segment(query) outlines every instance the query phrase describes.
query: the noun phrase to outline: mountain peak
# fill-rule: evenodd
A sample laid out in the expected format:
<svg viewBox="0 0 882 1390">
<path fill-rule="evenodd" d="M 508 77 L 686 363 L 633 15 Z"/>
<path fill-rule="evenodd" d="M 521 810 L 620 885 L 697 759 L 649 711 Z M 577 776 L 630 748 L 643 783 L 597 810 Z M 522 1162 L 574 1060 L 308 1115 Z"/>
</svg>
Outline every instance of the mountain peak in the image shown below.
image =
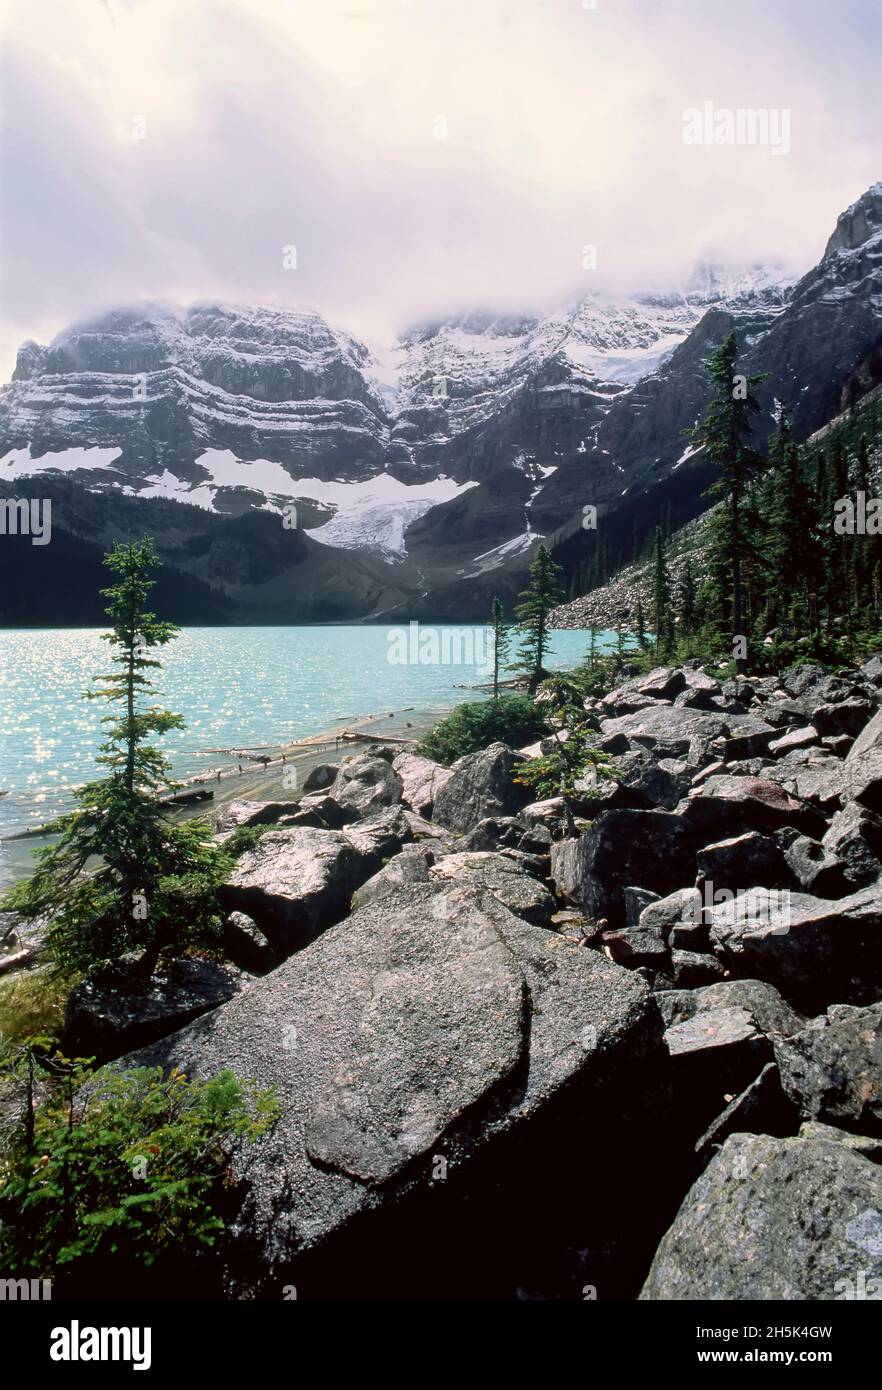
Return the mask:
<svg viewBox="0 0 882 1390">
<path fill-rule="evenodd" d="M 688 298 L 696 298 L 710 302 L 725 301 L 737 302 L 748 297 L 763 295 L 770 291 L 780 292 L 792 285 L 798 277 L 782 264 L 755 263 L 750 265 L 735 265 L 723 263 L 710 259 L 702 259 L 695 266 L 684 287 L 684 292 Z"/>
<path fill-rule="evenodd" d="M 856 201 L 839 216 L 836 227 L 826 246 L 824 261 L 842 252 L 855 251 L 882 232 L 882 182 L 875 182 Z"/>
</svg>

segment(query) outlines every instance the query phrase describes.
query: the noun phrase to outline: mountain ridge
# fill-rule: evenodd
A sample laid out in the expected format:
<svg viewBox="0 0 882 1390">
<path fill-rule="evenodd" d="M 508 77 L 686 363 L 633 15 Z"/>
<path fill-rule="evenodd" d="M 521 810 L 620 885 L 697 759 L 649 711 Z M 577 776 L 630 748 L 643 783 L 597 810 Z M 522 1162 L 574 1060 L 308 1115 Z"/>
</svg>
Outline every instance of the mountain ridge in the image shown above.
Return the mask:
<svg viewBox="0 0 882 1390">
<path fill-rule="evenodd" d="M 329 557 L 307 547 L 309 568 L 323 574 L 322 611 L 352 589 L 344 574 L 355 551 L 388 566 L 394 609 L 482 617 L 491 591 L 511 602 L 540 538 L 564 555 L 597 542 L 580 531 L 584 504 L 593 503 L 606 529 L 608 567 L 630 560 L 625 534 L 651 524 L 652 509 L 669 508 L 673 523 L 688 521 L 707 482 L 707 465 L 683 445 L 683 432 L 700 416 L 708 392 L 703 362 L 731 326 L 741 338 L 745 370 L 767 373 L 758 442 L 768 433 L 774 396 L 789 397 L 797 434 L 819 428 L 841 402 L 843 391 L 869 389 L 882 374 L 882 184 L 875 184 L 840 215 L 820 263 L 800 277 L 758 266 L 732 272 L 702 263 L 684 293 L 612 295 L 596 290 L 562 311 L 540 316 L 475 312 L 416 325 L 385 350 L 364 342 L 310 310 L 198 303 L 182 310 L 155 304 L 111 311 L 61 331 L 48 346 L 22 344 L 12 382 L 0 390 L 0 487 L 14 487 L 23 477 L 66 478 L 91 494 L 129 497 L 150 513 L 153 502 L 171 499 L 186 503 L 193 537 L 205 541 L 206 513 L 228 518 L 295 509 L 299 531 Z M 282 584 L 284 599 L 254 593 L 255 608 L 279 621 L 313 618 Z M 383 618 L 363 593 L 354 597 L 352 618 Z"/>
</svg>

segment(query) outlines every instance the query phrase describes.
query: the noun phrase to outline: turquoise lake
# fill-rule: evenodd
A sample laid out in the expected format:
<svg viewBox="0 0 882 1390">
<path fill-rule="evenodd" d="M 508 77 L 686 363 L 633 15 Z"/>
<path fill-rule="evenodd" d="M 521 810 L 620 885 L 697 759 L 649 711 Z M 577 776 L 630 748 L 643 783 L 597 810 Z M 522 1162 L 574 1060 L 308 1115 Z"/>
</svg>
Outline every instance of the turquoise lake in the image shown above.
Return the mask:
<svg viewBox="0 0 882 1390">
<path fill-rule="evenodd" d="M 441 710 L 486 692 L 466 689 L 486 682 L 487 634 L 485 628 L 419 627 L 419 641 L 408 627 L 394 629 L 384 626 L 187 628 L 164 651 L 154 701 L 184 716 L 187 728 L 167 735 L 161 744 L 181 780 L 236 762 L 226 750 L 274 746 L 340 727 L 358 717 L 411 707 L 416 711 Z M 71 805 L 72 790 L 96 775 L 94 759 L 101 737 L 100 718 L 108 712 L 105 702 L 82 699 L 94 676 L 106 668 L 108 648 L 98 629 L 0 630 L 0 792 L 0 839 L 44 822 Z M 549 664 L 568 668 L 584 658 L 590 637 L 583 631 L 553 632 Z M 0 881 L 4 879 L 2 847 L 0 843 Z"/>
</svg>

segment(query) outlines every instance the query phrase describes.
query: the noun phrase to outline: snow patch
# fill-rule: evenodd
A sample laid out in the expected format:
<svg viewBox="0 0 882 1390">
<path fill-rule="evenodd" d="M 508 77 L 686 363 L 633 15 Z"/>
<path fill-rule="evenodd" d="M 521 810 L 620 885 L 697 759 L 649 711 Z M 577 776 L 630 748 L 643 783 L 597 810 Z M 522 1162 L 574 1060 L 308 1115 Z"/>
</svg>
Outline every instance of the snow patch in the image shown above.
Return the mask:
<svg viewBox="0 0 882 1390">
<path fill-rule="evenodd" d="M 52 471 L 70 472 L 82 469 L 108 469 L 114 461 L 120 457 L 122 450 L 118 447 L 74 447 L 58 452 L 49 452 L 32 459 L 29 446 L 25 449 L 10 450 L 0 461 L 0 481 Z"/>
<path fill-rule="evenodd" d="M 209 473 L 211 480 L 194 485 L 183 484 L 166 470 L 160 478 L 154 478 L 136 495 L 174 498 L 214 511 L 216 491 L 223 487 L 247 487 L 267 496 L 263 508 L 280 514 L 286 503 L 307 499 L 325 504 L 335 511 L 327 523 L 309 529 L 304 533 L 323 544 L 345 549 L 373 548 L 390 561 L 406 558 L 405 529 L 437 504 L 449 501 L 478 484 L 474 481 L 461 485 L 446 477 L 409 486 L 385 472 L 357 483 L 314 478 L 293 479 L 282 465 L 268 460 L 239 461 L 231 450 L 208 449 L 199 456 L 197 463 Z"/>
<path fill-rule="evenodd" d="M 529 532 L 520 535 L 476 557 L 470 569 L 460 571 L 461 576 L 465 578 L 473 578 L 500 567 L 513 557 L 529 549 L 534 540 L 538 539 L 535 533 Z"/>
</svg>

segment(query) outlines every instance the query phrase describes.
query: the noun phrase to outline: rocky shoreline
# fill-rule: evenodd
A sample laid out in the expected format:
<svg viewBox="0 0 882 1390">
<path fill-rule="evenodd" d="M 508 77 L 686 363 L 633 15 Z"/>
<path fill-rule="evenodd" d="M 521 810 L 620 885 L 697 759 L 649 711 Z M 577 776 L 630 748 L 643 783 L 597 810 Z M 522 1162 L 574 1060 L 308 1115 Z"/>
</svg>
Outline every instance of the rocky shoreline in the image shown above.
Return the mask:
<svg viewBox="0 0 882 1390">
<path fill-rule="evenodd" d="M 217 807 L 232 799 L 248 798 L 267 801 L 281 795 L 296 796 L 298 785 L 314 766 L 333 756 L 366 748 L 382 734 L 383 738 L 404 743 L 421 736 L 444 714 L 444 709 L 404 709 L 358 716 L 340 721 L 339 729 L 328 729 L 291 743 L 278 743 L 238 750 L 213 750 L 237 756 L 237 764 L 227 763 L 181 778 L 174 814 L 181 819 L 203 816 L 207 813 L 206 799 Z M 4 887 L 31 871 L 33 847 L 40 848 L 52 834 L 54 822 L 50 821 L 1 837 L 7 872 L 0 881 Z M 3 969 L 2 945 L 0 945 L 0 975 Z"/>
<path fill-rule="evenodd" d="M 495 744 L 444 769 L 409 748 L 377 746 L 309 770 L 299 800 L 234 799 L 218 809 L 216 832 L 221 841 L 243 826 L 270 826 L 242 856 L 222 890 L 227 961 L 170 961 L 145 995 L 134 996 L 123 977 L 86 981 L 70 997 L 64 1046 L 121 1065 L 159 1064 L 206 1077 L 226 1066 L 278 1091 L 281 1122 L 235 1169 L 240 1199 L 217 1254 L 224 1296 L 272 1298 L 293 1284 L 303 1297 L 755 1299 L 841 1299 L 862 1280 L 882 1289 L 882 656 L 843 676 L 805 665 L 780 676 L 721 682 L 696 664 L 633 675 L 591 707 L 616 776 L 580 785 L 575 836 L 568 835 L 562 798 L 533 801 L 517 770 L 544 750 Z"/>
</svg>

